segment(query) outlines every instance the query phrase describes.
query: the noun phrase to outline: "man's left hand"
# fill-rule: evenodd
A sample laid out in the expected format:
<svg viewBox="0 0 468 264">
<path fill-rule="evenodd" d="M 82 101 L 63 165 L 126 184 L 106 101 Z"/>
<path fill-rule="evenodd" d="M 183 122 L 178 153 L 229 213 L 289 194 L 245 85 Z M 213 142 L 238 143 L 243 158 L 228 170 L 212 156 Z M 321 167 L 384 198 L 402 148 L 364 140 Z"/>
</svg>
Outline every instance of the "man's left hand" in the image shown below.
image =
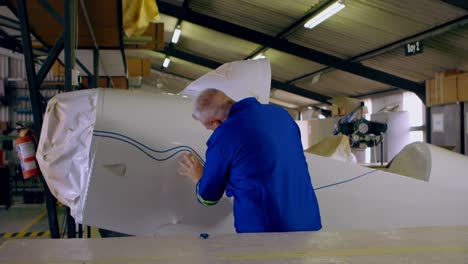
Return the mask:
<svg viewBox="0 0 468 264">
<path fill-rule="evenodd" d="M 192 152 L 190 153 L 183 153 L 180 158 L 178 171 L 177 169 L 178 174 L 189 177 L 193 182 L 198 183 L 198 182 L 202 176 L 203 172 L 203 166 L 197 156 Z"/>
</svg>

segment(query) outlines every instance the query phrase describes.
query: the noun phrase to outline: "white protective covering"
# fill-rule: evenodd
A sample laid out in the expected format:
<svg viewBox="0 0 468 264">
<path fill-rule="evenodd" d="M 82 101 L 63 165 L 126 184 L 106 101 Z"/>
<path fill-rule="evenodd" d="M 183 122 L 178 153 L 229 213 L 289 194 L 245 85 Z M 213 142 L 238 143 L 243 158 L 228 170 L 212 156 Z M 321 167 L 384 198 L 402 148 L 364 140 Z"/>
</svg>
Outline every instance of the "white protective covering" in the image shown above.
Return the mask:
<svg viewBox="0 0 468 264">
<path fill-rule="evenodd" d="M 222 91 L 232 98 L 236 101 L 249 97 L 256 97 L 259 102 L 264 103 L 269 103 L 271 80 L 271 71 L 270 64 L 268 59 L 260 59 L 258 60 L 236 61 L 224 64 L 216 69 L 202 76 L 194 81 L 181 92 L 181 94 L 195 97 L 202 91 L 208 88 L 215 88 Z"/>
</svg>

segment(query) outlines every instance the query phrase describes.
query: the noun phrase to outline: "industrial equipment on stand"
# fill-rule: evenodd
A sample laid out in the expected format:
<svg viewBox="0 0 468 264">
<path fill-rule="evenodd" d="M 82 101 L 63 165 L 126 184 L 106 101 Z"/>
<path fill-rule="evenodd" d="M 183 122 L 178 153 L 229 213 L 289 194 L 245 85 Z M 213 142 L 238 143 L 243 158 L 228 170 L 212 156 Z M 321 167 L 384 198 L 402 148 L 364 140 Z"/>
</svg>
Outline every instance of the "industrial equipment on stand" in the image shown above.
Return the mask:
<svg viewBox="0 0 468 264">
<path fill-rule="evenodd" d="M 358 148 L 375 147 L 381 144 L 383 139 L 384 134 L 387 130 L 387 124 L 373 121 L 369 121 L 362 117 L 362 111 L 364 107 L 364 103 L 362 103 L 350 113 L 338 121 L 334 133 L 336 135 L 342 134 L 348 136 L 350 145 L 353 148 Z"/>
</svg>

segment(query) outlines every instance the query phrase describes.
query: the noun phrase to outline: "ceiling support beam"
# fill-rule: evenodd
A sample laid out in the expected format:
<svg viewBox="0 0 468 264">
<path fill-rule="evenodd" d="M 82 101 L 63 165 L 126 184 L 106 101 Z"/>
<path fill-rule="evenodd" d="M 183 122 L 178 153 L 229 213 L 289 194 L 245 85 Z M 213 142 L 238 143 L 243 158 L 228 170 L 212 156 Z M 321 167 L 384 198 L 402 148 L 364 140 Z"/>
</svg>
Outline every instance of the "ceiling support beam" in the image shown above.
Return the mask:
<svg viewBox="0 0 468 264">
<path fill-rule="evenodd" d="M 302 28 L 306 21 L 319 12 L 325 6 L 334 0 L 330 0 L 326 1 L 323 1 L 310 11 L 299 19 L 295 21 L 276 35 L 274 40 L 283 39 L 290 35 L 296 31 L 300 28 Z M 248 56 L 244 59 L 250 59 L 262 52 L 264 52 L 270 47 L 266 46 L 261 46 L 253 52 Z"/>
<path fill-rule="evenodd" d="M 199 65 L 209 68 L 215 69 L 222 65 L 221 63 L 201 57 L 179 50 L 170 47 L 166 47 L 164 52 L 167 56 L 171 56 L 183 60 Z M 331 99 L 331 97 L 325 96 L 293 85 L 284 83 L 280 81 L 276 80 L 272 80 L 271 84 L 272 88 L 276 88 L 282 90 L 295 94 L 300 95 L 304 97 L 330 105 L 330 104 L 327 100 Z"/>
<path fill-rule="evenodd" d="M 457 7 L 468 11 L 468 1 L 464 0 L 441 0 L 449 4 Z"/>
<path fill-rule="evenodd" d="M 212 17 L 201 14 L 194 11 L 160 1 L 158 5 L 160 12 L 214 30 L 266 46 L 312 61 L 339 69 L 347 72 L 392 86 L 414 92 L 421 98 L 425 98 L 425 88 L 423 84 L 418 83 L 365 66 L 358 63 L 352 63 L 338 57 L 299 45 L 288 41 L 284 39 L 275 39 L 275 37 L 247 28 Z"/>
<path fill-rule="evenodd" d="M 22 44 L 17 39 L 12 37 L 5 32 L 4 30 L 0 29 L 0 46 L 4 48 L 9 49 L 15 52 L 18 52 L 22 53 L 23 49 L 22 48 Z"/>
<path fill-rule="evenodd" d="M 393 50 L 398 48 L 402 48 L 406 43 L 429 39 L 452 30 L 454 30 L 468 24 L 468 15 L 466 15 L 461 17 L 416 34 L 396 41 L 378 48 L 350 58 L 347 62 L 359 62 L 376 57 L 385 53 Z M 328 73 L 334 69 L 331 67 L 325 67 L 325 68 L 309 73 L 287 81 L 287 83 L 294 83 L 302 79 L 314 76 L 318 74 Z"/>
<path fill-rule="evenodd" d="M 401 89 L 395 88 L 389 88 L 391 89 L 387 89 L 379 91 L 369 93 L 355 96 L 352 96 L 352 98 L 356 98 L 357 99 L 369 97 L 385 94 L 393 92 L 401 91 Z"/>
</svg>

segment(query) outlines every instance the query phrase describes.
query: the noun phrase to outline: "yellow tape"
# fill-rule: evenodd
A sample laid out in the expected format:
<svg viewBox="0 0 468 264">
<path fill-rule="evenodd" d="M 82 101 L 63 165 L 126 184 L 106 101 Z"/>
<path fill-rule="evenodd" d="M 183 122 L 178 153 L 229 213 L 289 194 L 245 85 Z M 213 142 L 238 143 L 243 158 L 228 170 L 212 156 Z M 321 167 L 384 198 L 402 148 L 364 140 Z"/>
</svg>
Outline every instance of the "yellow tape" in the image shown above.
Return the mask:
<svg viewBox="0 0 468 264">
<path fill-rule="evenodd" d="M 7 238 L 5 239 L 12 238 L 22 238 L 45 237 L 49 237 L 50 235 L 50 231 L 36 231 L 32 232 L 14 232 L 0 233 L 0 238 Z"/>
<path fill-rule="evenodd" d="M 16 238 L 21 238 L 25 236 L 26 232 L 22 231 L 20 233 L 19 231 L 15 237 Z"/>
<path fill-rule="evenodd" d="M 50 231 L 49 230 L 45 232 L 44 233 L 43 235 L 42 233 L 42 237 L 49 237 L 50 235 Z"/>
<path fill-rule="evenodd" d="M 11 238 L 12 237 L 14 233 L 10 232 L 6 232 L 8 233 L 4 233 L 3 238 Z"/>
<path fill-rule="evenodd" d="M 31 233 L 30 233 L 29 237 L 32 238 L 32 237 L 36 237 L 38 235 L 39 231 L 35 231 Z"/>
</svg>

